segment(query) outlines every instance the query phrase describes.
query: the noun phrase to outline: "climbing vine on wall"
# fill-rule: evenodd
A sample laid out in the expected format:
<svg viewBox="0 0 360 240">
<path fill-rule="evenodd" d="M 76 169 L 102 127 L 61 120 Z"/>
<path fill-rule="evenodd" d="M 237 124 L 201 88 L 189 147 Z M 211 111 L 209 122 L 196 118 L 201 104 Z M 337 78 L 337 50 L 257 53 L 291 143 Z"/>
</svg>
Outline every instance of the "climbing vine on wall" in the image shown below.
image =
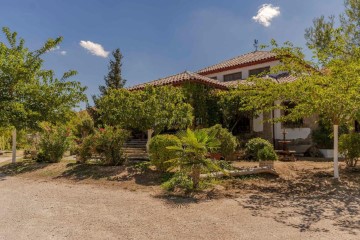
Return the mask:
<svg viewBox="0 0 360 240">
<path fill-rule="evenodd" d="M 218 98 L 217 94 L 215 94 L 218 90 L 213 89 L 212 87 L 200 84 L 188 83 L 183 85 L 184 94 L 187 102 L 191 104 L 194 110 L 194 123 L 195 127 L 208 127 L 222 122 L 222 119 L 218 103 Z"/>
</svg>

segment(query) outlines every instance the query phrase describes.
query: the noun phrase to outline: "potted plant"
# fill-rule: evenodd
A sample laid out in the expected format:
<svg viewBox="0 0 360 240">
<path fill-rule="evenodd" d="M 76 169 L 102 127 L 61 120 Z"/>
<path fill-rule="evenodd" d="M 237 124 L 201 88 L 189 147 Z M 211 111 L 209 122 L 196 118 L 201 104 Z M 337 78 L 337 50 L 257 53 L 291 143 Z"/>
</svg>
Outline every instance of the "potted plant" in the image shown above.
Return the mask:
<svg viewBox="0 0 360 240">
<path fill-rule="evenodd" d="M 259 166 L 262 167 L 268 167 L 273 169 L 274 167 L 274 161 L 278 160 L 278 158 L 273 148 L 269 146 L 265 146 L 257 152 L 257 157 L 259 161 Z"/>
</svg>

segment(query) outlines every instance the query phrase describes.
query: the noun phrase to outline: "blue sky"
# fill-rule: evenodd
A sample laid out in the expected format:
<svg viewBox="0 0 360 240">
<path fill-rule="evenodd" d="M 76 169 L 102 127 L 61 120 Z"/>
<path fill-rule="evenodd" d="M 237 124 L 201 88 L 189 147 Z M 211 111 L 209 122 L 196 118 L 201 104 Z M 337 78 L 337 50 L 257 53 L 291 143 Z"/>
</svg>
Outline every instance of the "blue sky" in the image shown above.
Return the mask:
<svg viewBox="0 0 360 240">
<path fill-rule="evenodd" d="M 273 38 L 280 42 L 289 40 L 298 46 L 305 47 L 304 28 L 311 26 L 313 18 L 322 15 L 338 14 L 343 11 L 343 0 L 275 0 L 271 1 L 255 0 L 151 0 L 0 0 L 0 27 L 6 26 L 19 33 L 27 42 L 27 46 L 31 49 L 37 49 L 49 37 L 63 36 L 64 40 L 58 49 L 47 54 L 45 67 L 53 69 L 59 74 L 70 69 L 76 69 L 79 73 L 74 79 L 78 80 L 88 87 L 87 95 L 98 94 L 98 86 L 103 84 L 103 78 L 107 73 L 109 58 L 93 55 L 80 45 L 80 41 L 90 41 L 101 45 L 106 53 L 119 47 L 124 55 L 123 70 L 123 75 L 128 81 L 126 86 L 129 86 L 180 72 L 186 70 L 195 71 L 201 68 L 248 52 L 253 51 L 253 40 L 258 39 L 261 44 L 267 44 Z M 267 27 L 253 20 L 253 16 L 257 15 L 259 8 L 264 4 L 270 4 L 274 7 L 279 7 L 280 14 L 272 19 L 271 25 Z M 5 40 L 1 34 L 0 41 Z"/>
</svg>

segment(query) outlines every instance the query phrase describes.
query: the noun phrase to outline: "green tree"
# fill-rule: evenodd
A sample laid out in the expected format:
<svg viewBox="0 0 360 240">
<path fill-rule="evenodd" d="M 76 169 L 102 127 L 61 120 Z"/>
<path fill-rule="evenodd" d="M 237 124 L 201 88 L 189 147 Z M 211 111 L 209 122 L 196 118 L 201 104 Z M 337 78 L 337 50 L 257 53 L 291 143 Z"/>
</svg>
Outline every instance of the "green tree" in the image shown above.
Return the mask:
<svg viewBox="0 0 360 240">
<path fill-rule="evenodd" d="M 341 38 L 346 43 L 337 50 L 341 51 L 344 56 L 348 55 L 352 55 L 353 49 L 360 46 L 360 0 L 345 0 L 344 3 L 345 7 L 345 11 L 339 17 L 340 27 L 336 27 L 335 16 L 330 16 L 327 20 L 325 16 L 321 16 L 313 20 L 313 26 L 307 28 L 305 33 L 305 37 L 307 41 L 307 45 L 310 49 L 315 51 L 317 55 L 322 55 L 320 61 L 328 61 L 333 57 L 337 57 L 338 55 L 333 53 L 334 49 L 334 42 L 338 42 L 337 41 L 338 36 L 333 32 L 337 31 L 340 32 Z"/>
<path fill-rule="evenodd" d="M 16 129 L 39 129 L 39 123 L 43 121 L 48 121 L 52 123 L 67 121 L 73 112 L 72 110 L 81 101 L 87 100 L 84 92 L 86 88 L 81 86 L 79 82 L 66 80 L 77 73 L 74 71 L 65 72 L 60 79 L 54 77 L 54 72 L 51 70 L 44 70 L 42 56 L 61 43 L 62 37 L 47 40 L 41 48 L 35 51 L 31 51 L 25 47 L 25 40 L 21 38 L 18 40 L 16 32 L 12 32 L 7 28 L 2 28 L 8 43 L 0 42 L 0 107 L 2 110 L 0 113 L 0 126 L 4 127 L 11 126 L 15 128 L 13 138 L 16 139 Z M 15 159 L 16 141 L 13 141 L 13 162 Z"/>
<path fill-rule="evenodd" d="M 330 23 L 325 27 L 314 26 L 312 32 L 308 33 L 313 38 L 308 41 L 308 47 L 313 51 L 312 61 L 307 61 L 301 48 L 295 47 L 289 42 L 280 47 L 273 41 L 273 51 L 281 61 L 282 64 L 272 69 L 273 72 L 286 71 L 298 79 L 296 81 L 280 84 L 268 79 L 250 79 L 251 83 L 240 86 L 240 92 L 249 97 L 246 100 L 248 108 L 254 108 L 260 111 L 269 111 L 273 109 L 283 109 L 287 107 L 280 103 L 289 99 L 295 107 L 287 110 L 289 114 L 274 121 L 296 120 L 300 118 L 307 117 L 317 114 L 333 125 L 334 145 L 334 178 L 339 179 L 338 162 L 338 139 L 339 125 L 353 123 L 359 113 L 360 99 L 360 46 L 355 42 L 349 41 L 355 33 L 352 29 L 359 28 L 354 22 L 348 25 L 335 28 Z M 324 20 L 319 20 L 314 24 L 319 24 Z M 349 5 L 355 1 L 347 1 Z M 346 19 L 343 14 L 341 19 Z M 326 41 L 321 41 L 321 39 L 326 39 Z M 252 88 L 252 91 L 246 91 Z"/>
<path fill-rule="evenodd" d="M 93 119 L 96 126 L 101 126 L 104 124 L 101 120 L 102 117 L 97 109 L 99 108 L 98 106 L 99 98 L 107 94 L 110 90 L 123 88 L 126 83 L 126 81 L 122 76 L 122 62 L 123 56 L 121 52 L 119 48 L 112 52 L 113 59 L 115 60 L 110 59 L 110 62 L 108 68 L 109 72 L 108 73 L 104 78 L 105 84 L 105 86 L 102 85 L 98 87 L 101 94 L 102 95 L 98 96 L 95 95 L 92 97 L 94 102 L 95 107 L 93 107 L 89 105 L 87 106 L 87 110 L 90 115 Z"/>
<path fill-rule="evenodd" d="M 220 141 L 216 137 L 216 132 L 209 132 L 209 133 L 205 130 L 197 130 L 193 131 L 188 129 L 177 134 L 181 142 L 181 146 L 176 145 L 167 147 L 167 149 L 171 150 L 176 152 L 177 157 L 168 161 L 171 165 L 170 169 L 179 169 L 183 172 L 190 175 L 194 185 L 195 190 L 199 186 L 201 170 L 206 170 L 208 171 L 213 170 L 218 171 L 220 170 L 219 166 L 215 164 L 212 160 L 207 157 L 209 153 L 214 151 L 218 149 L 221 145 Z"/>
<path fill-rule="evenodd" d="M 117 126 L 127 129 L 137 129 L 143 131 L 148 131 L 149 142 L 153 133 L 157 134 L 167 129 L 183 129 L 190 125 L 191 125 L 193 118 L 191 105 L 185 102 L 184 94 L 180 88 L 169 86 L 164 86 L 162 87 L 148 87 L 141 91 L 129 91 L 125 89 L 113 89 L 108 92 L 109 93 L 98 100 L 98 110 L 102 118 L 101 120 L 106 124 Z"/>
<path fill-rule="evenodd" d="M 112 52 L 112 55 L 114 59 L 114 60 L 111 59 L 108 67 L 109 71 L 107 75 L 107 76 L 104 77 L 105 82 L 105 86 L 99 86 L 99 89 L 102 95 L 105 95 L 109 89 L 116 89 L 123 88 L 126 83 L 126 81 L 122 76 L 122 62 L 123 56 L 121 53 L 119 48 Z"/>
</svg>

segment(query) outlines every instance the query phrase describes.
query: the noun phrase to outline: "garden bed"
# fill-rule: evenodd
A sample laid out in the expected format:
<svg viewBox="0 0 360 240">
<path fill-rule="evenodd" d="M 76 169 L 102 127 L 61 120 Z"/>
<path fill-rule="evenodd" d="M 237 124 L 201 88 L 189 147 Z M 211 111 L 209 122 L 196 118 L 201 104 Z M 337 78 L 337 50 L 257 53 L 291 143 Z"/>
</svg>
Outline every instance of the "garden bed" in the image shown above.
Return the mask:
<svg viewBox="0 0 360 240">
<path fill-rule="evenodd" d="M 76 183 L 93 184 L 97 185 L 121 188 L 132 190 L 151 191 L 157 194 L 164 191 L 160 188 L 163 181 L 169 178 L 169 174 L 162 174 L 151 167 L 145 170 L 142 166 L 135 166 L 131 164 L 126 166 L 107 166 L 95 164 L 76 164 L 74 160 L 64 160 L 59 163 L 50 164 L 46 163 L 39 163 L 32 161 L 24 161 L 13 164 L 6 164 L 0 167 L 0 172 L 6 176 L 17 176 L 26 178 L 43 179 L 54 181 L 64 181 Z M 306 158 L 306 161 L 288 162 L 275 162 L 275 168 L 279 176 L 253 174 L 249 176 L 242 176 L 233 178 L 219 179 L 215 181 L 215 185 L 223 187 L 215 187 L 218 195 L 225 196 L 233 196 L 250 191 L 256 191 L 260 189 L 274 189 L 274 187 L 281 189 L 286 184 L 300 182 L 306 180 L 306 184 L 310 187 L 311 185 L 316 186 L 321 181 L 332 181 L 332 162 L 316 162 Z M 341 179 L 344 183 L 353 182 L 360 184 L 360 177 L 356 171 L 350 172 L 344 170 L 344 164 L 342 163 Z M 254 162 L 238 161 L 231 164 L 238 169 L 258 168 L 258 163 Z M 196 193 L 200 197 L 215 188 L 210 186 L 207 190 L 200 191 Z"/>
</svg>

